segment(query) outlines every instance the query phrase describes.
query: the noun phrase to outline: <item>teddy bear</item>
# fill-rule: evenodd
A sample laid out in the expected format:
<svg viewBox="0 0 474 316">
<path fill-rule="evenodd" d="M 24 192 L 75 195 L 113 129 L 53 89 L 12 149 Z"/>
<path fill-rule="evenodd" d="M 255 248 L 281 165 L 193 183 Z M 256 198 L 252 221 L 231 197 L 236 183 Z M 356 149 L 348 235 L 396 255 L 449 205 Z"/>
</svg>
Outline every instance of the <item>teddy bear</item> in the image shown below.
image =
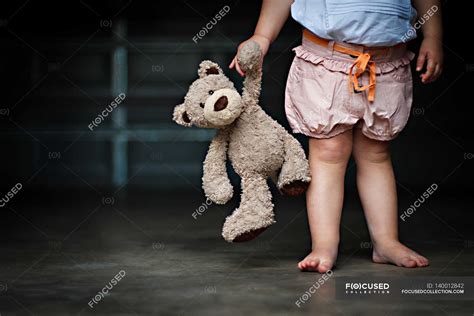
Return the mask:
<svg viewBox="0 0 474 316">
<path fill-rule="evenodd" d="M 241 95 L 217 63 L 208 60 L 202 61 L 199 66 L 198 73 L 199 78 L 192 83 L 182 103 L 176 106 L 173 112 L 173 120 L 181 126 L 218 129 L 212 140 L 203 164 L 202 186 L 207 198 L 217 204 L 225 204 L 233 197 L 233 189 L 226 170 L 226 160 L 229 159 L 234 170 L 241 177 L 241 203 L 225 221 L 222 231 L 223 238 L 229 242 L 240 242 L 252 240 L 275 222 L 273 208 L 272 195 L 267 182 L 268 178 L 273 179 L 280 193 L 294 197 L 305 192 L 311 180 L 309 164 L 301 144 L 282 126 L 263 111 L 258 102 L 261 90 L 262 74 L 260 65 L 261 53 L 260 45 L 250 40 L 240 50 L 237 58 L 242 70 L 246 73 Z"/>
</svg>

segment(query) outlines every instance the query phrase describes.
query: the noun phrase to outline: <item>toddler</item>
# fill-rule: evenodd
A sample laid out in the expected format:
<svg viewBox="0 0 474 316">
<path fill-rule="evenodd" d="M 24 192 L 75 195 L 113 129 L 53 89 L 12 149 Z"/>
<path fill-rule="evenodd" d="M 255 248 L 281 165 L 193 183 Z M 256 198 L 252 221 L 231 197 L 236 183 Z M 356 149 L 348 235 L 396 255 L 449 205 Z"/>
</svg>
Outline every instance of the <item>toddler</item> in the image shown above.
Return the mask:
<svg viewBox="0 0 474 316">
<path fill-rule="evenodd" d="M 442 71 L 443 61 L 440 0 L 395 0 L 379 0 L 375 2 L 359 0 L 264 0 L 254 35 L 249 39 L 258 43 L 265 55 L 290 14 L 303 27 L 302 44 L 294 49 L 296 56 L 289 71 L 286 89 L 285 106 L 287 118 L 294 132 L 309 136 L 309 161 L 313 179 L 306 195 L 308 218 L 311 232 L 312 250 L 298 265 L 299 269 L 323 273 L 333 268 L 337 257 L 344 189 L 344 176 L 349 158 L 352 153 L 357 165 L 357 186 L 373 245 L 373 261 L 377 263 L 388 263 L 407 268 L 424 267 L 430 263 L 427 259 L 399 242 L 398 237 L 398 228 L 396 183 L 389 153 L 389 142 L 397 136 L 407 123 L 412 103 L 412 79 L 410 64 L 415 55 L 406 49 L 405 42 L 416 36 L 412 26 L 418 14 L 424 16 L 423 41 L 418 55 L 416 67 L 424 84 L 437 80 Z M 234 68 L 240 75 L 244 75 L 235 57 L 229 67 Z"/>
</svg>

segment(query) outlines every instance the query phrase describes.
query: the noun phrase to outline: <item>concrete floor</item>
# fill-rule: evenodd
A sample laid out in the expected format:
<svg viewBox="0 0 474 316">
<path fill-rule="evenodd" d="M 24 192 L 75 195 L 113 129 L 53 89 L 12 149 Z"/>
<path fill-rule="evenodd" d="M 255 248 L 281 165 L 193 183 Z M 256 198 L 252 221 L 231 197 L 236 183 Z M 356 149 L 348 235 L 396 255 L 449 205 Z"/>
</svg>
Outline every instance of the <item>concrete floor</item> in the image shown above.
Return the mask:
<svg viewBox="0 0 474 316">
<path fill-rule="evenodd" d="M 349 194 L 344 211 L 341 252 L 334 275 L 299 309 L 294 302 L 320 278 L 318 274 L 298 272 L 296 264 L 306 253 L 309 247 L 309 238 L 303 199 L 276 198 L 277 223 L 254 242 L 242 244 L 227 244 L 220 236 L 221 222 L 236 203 L 236 198 L 224 207 L 211 206 L 195 219 L 191 215 L 204 201 L 201 192 L 136 194 L 108 199 L 93 193 L 77 192 L 73 195 L 59 193 L 19 199 L 1 213 L 0 314 L 5 315 L 202 315 L 443 315 L 473 315 L 474 302 L 449 300 L 423 301 L 390 301 L 336 300 L 334 286 L 336 277 L 359 276 L 474 276 L 474 236 L 471 224 L 473 200 L 439 193 L 426 202 L 429 209 L 420 209 L 405 223 L 400 224 L 402 240 L 431 259 L 431 267 L 414 270 L 374 264 L 370 260 L 370 245 L 359 203 L 354 194 Z M 125 272 L 123 279 L 91 309 L 87 303 L 120 271 Z M 401 196 L 400 208 L 404 209 L 415 199 L 410 196 Z"/>
</svg>

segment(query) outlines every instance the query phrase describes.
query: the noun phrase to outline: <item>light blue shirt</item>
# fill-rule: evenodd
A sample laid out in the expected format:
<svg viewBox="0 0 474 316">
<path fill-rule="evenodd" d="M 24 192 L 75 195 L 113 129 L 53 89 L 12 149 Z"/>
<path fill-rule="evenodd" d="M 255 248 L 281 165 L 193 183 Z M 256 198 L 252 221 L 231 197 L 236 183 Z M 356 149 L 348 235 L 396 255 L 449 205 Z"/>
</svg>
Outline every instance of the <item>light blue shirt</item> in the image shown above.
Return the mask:
<svg viewBox="0 0 474 316">
<path fill-rule="evenodd" d="M 320 37 L 331 40 L 369 46 L 392 46 L 416 38 L 416 34 L 413 30 L 412 23 L 416 20 L 417 12 L 413 7 L 410 0 L 328 0 L 295 0 L 291 7 L 292 17 L 303 26 Z"/>
</svg>

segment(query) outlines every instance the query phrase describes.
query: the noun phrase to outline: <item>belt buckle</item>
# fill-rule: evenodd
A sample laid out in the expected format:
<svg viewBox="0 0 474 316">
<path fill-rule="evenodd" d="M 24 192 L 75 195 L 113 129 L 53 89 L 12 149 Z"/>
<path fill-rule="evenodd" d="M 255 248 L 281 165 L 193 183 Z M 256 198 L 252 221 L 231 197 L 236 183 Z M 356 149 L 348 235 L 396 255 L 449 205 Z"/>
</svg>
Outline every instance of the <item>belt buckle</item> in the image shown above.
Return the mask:
<svg viewBox="0 0 474 316">
<path fill-rule="evenodd" d="M 353 92 L 357 94 L 359 94 L 363 92 L 364 91 L 359 91 L 355 89 L 355 85 L 353 83 Z M 363 84 L 362 86 L 359 82 L 359 88 L 362 88 L 363 86 Z"/>
</svg>

